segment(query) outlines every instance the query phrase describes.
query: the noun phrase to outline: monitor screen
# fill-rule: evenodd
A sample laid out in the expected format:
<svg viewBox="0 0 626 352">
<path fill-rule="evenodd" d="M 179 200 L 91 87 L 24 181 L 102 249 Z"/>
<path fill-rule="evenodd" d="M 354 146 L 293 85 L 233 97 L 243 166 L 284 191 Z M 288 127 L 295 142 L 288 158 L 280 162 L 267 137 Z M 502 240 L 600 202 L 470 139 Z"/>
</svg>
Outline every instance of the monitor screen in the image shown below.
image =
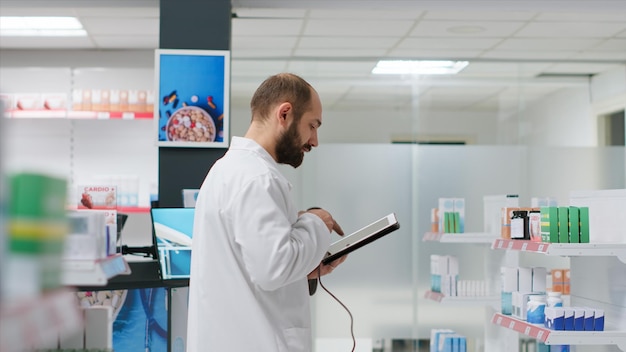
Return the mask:
<svg viewBox="0 0 626 352">
<path fill-rule="evenodd" d="M 194 218 L 194 208 L 152 208 L 151 211 L 154 240 L 157 246 L 163 280 L 170 279 L 189 278 L 191 251 L 191 246 Z"/>
</svg>

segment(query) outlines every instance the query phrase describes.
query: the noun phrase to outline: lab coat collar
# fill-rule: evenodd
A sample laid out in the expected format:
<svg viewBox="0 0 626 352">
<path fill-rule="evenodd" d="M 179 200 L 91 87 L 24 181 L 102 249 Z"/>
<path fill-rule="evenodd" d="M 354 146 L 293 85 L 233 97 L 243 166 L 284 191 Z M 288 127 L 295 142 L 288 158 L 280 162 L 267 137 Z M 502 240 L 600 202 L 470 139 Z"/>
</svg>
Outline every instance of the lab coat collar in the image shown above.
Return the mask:
<svg viewBox="0 0 626 352">
<path fill-rule="evenodd" d="M 243 137 L 233 136 L 231 142 L 230 149 L 247 150 L 255 153 L 262 157 L 267 163 L 275 168 L 280 171 L 278 173 L 289 186 L 290 191 L 293 186 L 284 176 L 278 167 L 279 164 L 275 161 L 271 155 L 259 144 L 255 141 L 251 139 Z"/>
</svg>

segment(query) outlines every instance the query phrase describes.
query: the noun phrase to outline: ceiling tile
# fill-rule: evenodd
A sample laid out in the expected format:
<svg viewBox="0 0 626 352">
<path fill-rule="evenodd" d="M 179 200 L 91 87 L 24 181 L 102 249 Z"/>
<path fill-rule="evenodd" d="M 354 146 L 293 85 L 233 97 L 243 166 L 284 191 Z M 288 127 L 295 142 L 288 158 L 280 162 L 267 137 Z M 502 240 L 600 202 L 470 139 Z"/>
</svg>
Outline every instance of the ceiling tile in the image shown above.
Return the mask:
<svg viewBox="0 0 626 352">
<path fill-rule="evenodd" d="M 291 48 L 284 48 L 270 49 L 272 48 L 265 49 L 261 48 L 257 49 L 239 49 L 233 48 L 231 51 L 231 58 L 235 59 L 242 58 L 276 58 L 280 60 L 284 60 L 286 58 L 291 57 Z"/>
<path fill-rule="evenodd" d="M 620 66 L 618 64 L 586 63 L 557 63 L 542 71 L 542 73 L 555 74 L 595 74 L 607 71 L 615 68 Z"/>
<path fill-rule="evenodd" d="M 386 55 L 387 58 L 418 59 L 466 59 L 479 57 L 483 52 L 483 50 L 456 50 L 434 49 L 394 49 Z"/>
<path fill-rule="evenodd" d="M 591 52 L 578 53 L 572 56 L 572 59 L 581 60 L 587 60 L 592 61 L 597 60 L 618 61 L 622 63 L 626 60 L 626 52 L 610 51 L 593 51 Z"/>
<path fill-rule="evenodd" d="M 384 10 L 380 9 L 372 10 L 346 9 L 310 9 L 308 17 L 314 19 L 353 19 L 357 18 L 362 19 L 384 20 L 395 19 L 414 20 L 420 17 L 423 13 L 423 11 L 417 10 Z"/>
<path fill-rule="evenodd" d="M 600 43 L 601 39 L 567 38 L 551 39 L 535 38 L 511 38 L 503 41 L 496 46 L 495 50 L 532 50 L 530 51 L 549 50 L 554 51 L 567 50 L 571 51 L 588 49 Z"/>
<path fill-rule="evenodd" d="M 501 41 L 501 39 L 495 38 L 422 38 L 410 37 L 402 40 L 395 48 L 400 50 L 413 49 L 449 49 L 453 50 L 466 49 L 478 49 L 483 50 L 492 47 Z"/>
<path fill-rule="evenodd" d="M 90 35 L 113 35 L 117 34 L 126 35 L 154 35 L 158 36 L 159 30 L 159 19 L 153 18 L 112 18 L 100 17 L 96 18 L 89 17 L 85 18 L 82 18 L 81 21 L 84 27 Z"/>
<path fill-rule="evenodd" d="M 626 20 L 624 13 L 620 12 L 606 11 L 599 12 L 587 11 L 583 11 L 579 12 L 551 12 L 539 13 L 535 18 L 536 21 L 555 21 L 592 22 L 625 22 Z"/>
<path fill-rule="evenodd" d="M 377 37 L 400 36 L 405 35 L 411 27 L 414 22 L 405 20 L 374 20 L 370 19 L 360 20 L 332 20 L 312 19 L 307 22 L 303 34 L 309 36 L 357 36 L 361 37 L 366 36 Z"/>
<path fill-rule="evenodd" d="M 349 61 L 299 61 L 295 60 L 290 62 L 287 66 L 288 70 L 292 70 L 309 73 L 314 73 L 321 76 L 337 77 L 339 75 L 364 75 L 369 76 L 372 69 L 376 63 L 375 61 L 363 61 L 359 62 Z"/>
<path fill-rule="evenodd" d="M 265 49 L 270 48 L 291 49 L 296 43 L 298 38 L 295 36 L 239 36 L 232 39 L 231 46 L 232 49 L 253 49 L 258 48 Z"/>
<path fill-rule="evenodd" d="M 575 51 L 523 51 L 495 50 L 491 50 L 481 55 L 480 57 L 486 59 L 499 59 L 522 60 L 567 60 L 572 58 L 578 53 Z"/>
<path fill-rule="evenodd" d="M 514 33 L 525 24 L 525 22 L 515 21 L 505 21 L 499 22 L 493 21 L 489 22 L 483 21 L 432 21 L 424 20 L 419 22 L 417 26 L 412 31 L 410 35 L 420 37 L 440 37 L 444 36 L 451 37 L 488 37 L 497 38 L 508 37 Z"/>
<path fill-rule="evenodd" d="M 0 15 L 5 16 L 76 16 L 76 11 L 74 8 L 62 7 L 2 7 L 2 3 L 0 0 Z"/>
<path fill-rule="evenodd" d="M 594 47 L 593 50 L 604 51 L 622 51 L 622 52 L 626 51 L 626 38 L 622 39 L 620 38 L 616 38 L 614 39 L 608 39 L 604 41 L 600 44 Z"/>
<path fill-rule="evenodd" d="M 279 36 L 296 36 L 300 34 L 303 20 L 299 19 L 246 19 L 236 18 L 231 21 L 231 34 L 233 37 L 242 36 L 268 36 L 272 35 Z"/>
<path fill-rule="evenodd" d="M 394 46 L 398 40 L 396 37 L 356 37 L 324 36 L 302 36 L 298 43 L 298 48 L 305 49 L 334 49 L 338 48 L 343 49 L 370 48 L 387 49 Z"/>
<path fill-rule="evenodd" d="M 626 23 L 606 22 L 602 23 L 594 22 L 588 22 L 574 21 L 572 22 L 534 22 L 527 25 L 515 34 L 516 37 L 560 38 L 566 37 L 577 38 L 598 38 L 615 35 L 620 32 L 626 29 Z"/>
<path fill-rule="evenodd" d="M 296 49 L 294 53 L 295 56 L 308 57 L 376 57 L 383 57 L 386 53 L 386 49 L 374 48 L 364 48 L 362 49 L 334 49 L 330 50 L 310 49 Z"/>
<path fill-rule="evenodd" d="M 159 7 L 111 7 L 78 7 L 74 10 L 77 16 L 82 17 L 98 17 L 121 18 L 127 17 L 142 18 L 154 18 L 158 19 L 160 15 Z"/>
<path fill-rule="evenodd" d="M 274 8 L 270 9 L 266 8 L 233 8 L 232 13 L 236 14 L 238 18 L 266 18 L 270 19 L 277 18 L 289 18 L 294 19 L 299 18 L 303 18 L 307 15 L 307 10 L 303 9 L 278 9 Z"/>
<path fill-rule="evenodd" d="M 281 72 L 286 69 L 287 61 L 283 60 L 268 60 L 264 61 L 256 60 L 231 60 L 231 71 L 233 77 L 246 77 L 253 76 L 257 77 L 262 76 L 267 76 L 269 72 Z"/>
<path fill-rule="evenodd" d="M 34 48 L 43 49 L 91 49 L 96 48 L 88 37 L 0 37 L 0 47 L 4 49 L 30 49 Z"/>
<path fill-rule="evenodd" d="M 433 11 L 429 11 L 422 17 L 426 20 L 452 20 L 475 21 L 524 21 L 532 19 L 537 14 L 534 12 L 498 11 L 473 11 L 469 10 L 465 11 L 447 11 L 435 10 Z"/>
<path fill-rule="evenodd" d="M 158 36 L 148 35 L 118 35 L 116 36 L 100 35 L 91 36 L 93 41 L 98 48 L 114 49 L 118 48 L 127 49 L 155 49 L 159 47 L 159 40 Z"/>
<path fill-rule="evenodd" d="M 471 62 L 465 69 L 458 74 L 458 76 L 465 77 L 484 77 L 488 78 L 501 77 L 516 78 L 533 77 L 551 65 L 548 63 L 526 63 L 504 62 Z"/>
</svg>

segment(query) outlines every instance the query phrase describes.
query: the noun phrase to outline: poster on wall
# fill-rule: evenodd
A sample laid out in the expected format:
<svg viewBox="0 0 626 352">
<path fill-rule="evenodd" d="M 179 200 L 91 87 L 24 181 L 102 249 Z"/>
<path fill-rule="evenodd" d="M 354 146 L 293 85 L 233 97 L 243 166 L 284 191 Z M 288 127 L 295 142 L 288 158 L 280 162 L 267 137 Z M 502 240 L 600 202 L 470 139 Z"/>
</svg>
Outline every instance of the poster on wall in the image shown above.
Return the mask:
<svg viewBox="0 0 626 352">
<path fill-rule="evenodd" d="M 228 147 L 229 139 L 229 122 L 230 52 L 217 50 L 190 50 L 160 49 L 155 51 L 155 74 L 156 94 L 154 112 L 158 146 L 181 147 L 201 147 L 224 148 Z"/>
</svg>

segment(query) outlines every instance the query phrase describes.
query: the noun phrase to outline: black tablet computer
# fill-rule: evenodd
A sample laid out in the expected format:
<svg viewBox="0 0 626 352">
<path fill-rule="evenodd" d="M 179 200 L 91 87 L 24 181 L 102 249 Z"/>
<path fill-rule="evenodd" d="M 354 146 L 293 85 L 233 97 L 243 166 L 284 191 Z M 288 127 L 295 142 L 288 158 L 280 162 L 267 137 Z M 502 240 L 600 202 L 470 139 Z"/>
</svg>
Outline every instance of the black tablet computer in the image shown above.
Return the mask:
<svg viewBox="0 0 626 352">
<path fill-rule="evenodd" d="M 352 233 L 343 237 L 330 245 L 325 257 L 323 258 L 322 263 L 327 264 L 340 257 L 347 254 L 392 232 L 400 228 L 395 214 L 392 213 Z"/>
</svg>

